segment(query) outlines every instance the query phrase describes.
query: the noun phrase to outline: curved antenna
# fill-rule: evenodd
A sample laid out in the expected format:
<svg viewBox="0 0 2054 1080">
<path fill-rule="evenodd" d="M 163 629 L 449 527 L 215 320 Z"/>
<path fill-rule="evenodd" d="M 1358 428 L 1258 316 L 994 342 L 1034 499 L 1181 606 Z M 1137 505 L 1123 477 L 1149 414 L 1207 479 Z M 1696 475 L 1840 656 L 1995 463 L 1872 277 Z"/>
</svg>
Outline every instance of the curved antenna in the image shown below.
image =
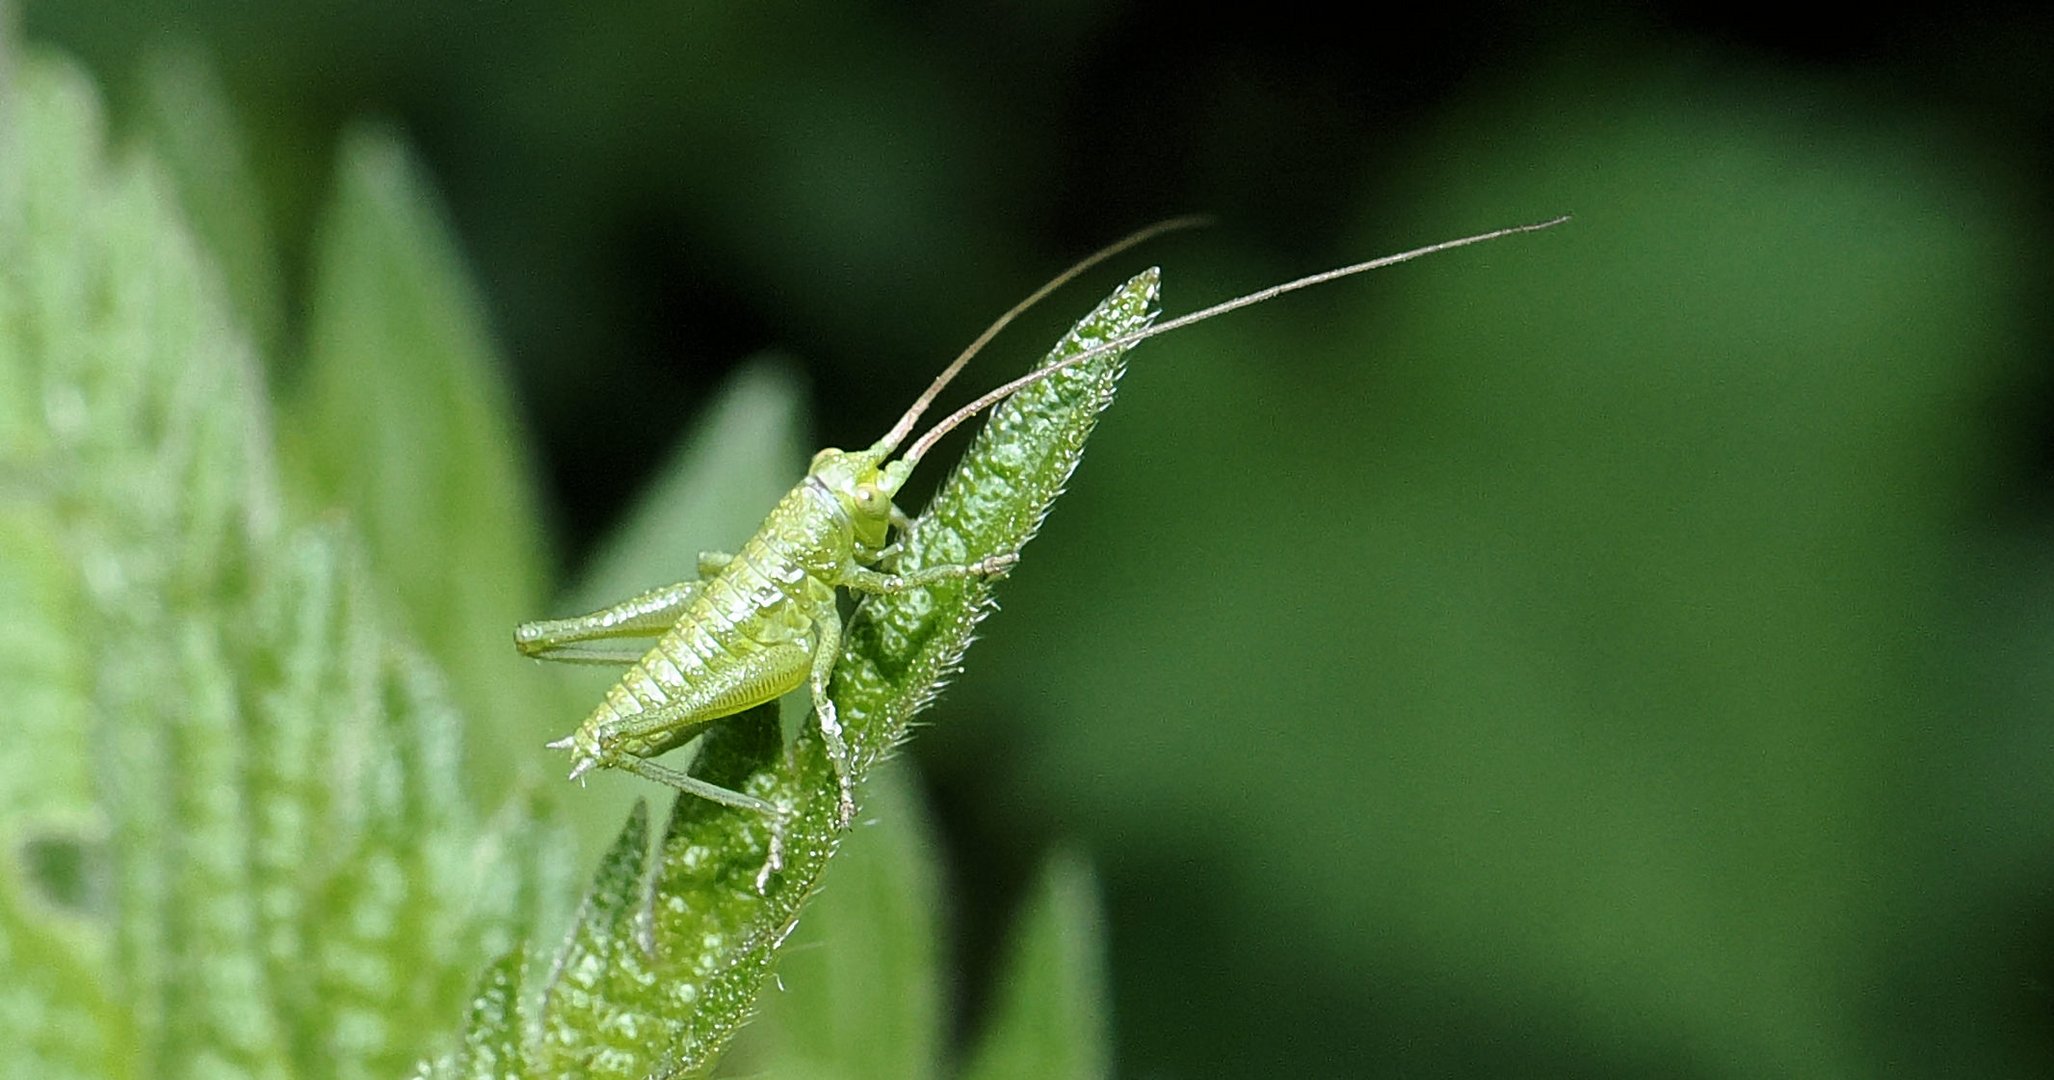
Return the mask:
<svg viewBox="0 0 2054 1080">
<path fill-rule="evenodd" d="M 1084 258 L 1049 281 L 998 318 L 943 370 L 893 427 L 872 449 L 890 452 L 909 434 L 921 416 L 958 373 L 1009 323 L 1051 293 L 1101 262 L 1130 248 L 1166 232 L 1209 224 L 1212 219 L 1202 215 L 1190 215 L 1162 221 L 1139 230 Z"/>
<path fill-rule="evenodd" d="M 907 450 L 902 459 L 909 464 L 917 463 L 932 446 L 950 430 L 1029 385 L 1084 362 L 1125 349 L 1145 339 L 1165 334 L 1231 311 L 1258 304 L 1290 292 L 1439 252 L 1518 234 L 1546 229 L 1570 220 L 1570 215 L 1563 215 L 1546 221 L 1511 227 L 1439 243 L 1303 277 L 1238 297 L 1100 344 L 1061 361 L 1045 366 L 993 389 L 936 423 Z"/>
</svg>

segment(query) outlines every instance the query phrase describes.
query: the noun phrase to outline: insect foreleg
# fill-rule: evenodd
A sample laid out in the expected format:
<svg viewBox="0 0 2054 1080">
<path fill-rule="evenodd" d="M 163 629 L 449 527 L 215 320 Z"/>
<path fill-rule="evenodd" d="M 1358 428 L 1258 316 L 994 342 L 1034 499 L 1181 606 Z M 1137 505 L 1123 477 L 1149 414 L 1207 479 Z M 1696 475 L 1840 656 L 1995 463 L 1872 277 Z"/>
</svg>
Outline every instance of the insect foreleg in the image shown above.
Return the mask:
<svg viewBox="0 0 2054 1080">
<path fill-rule="evenodd" d="M 839 585 L 862 592 L 888 595 L 944 582 L 973 577 L 990 577 L 1003 573 L 1018 562 L 1017 554 L 1002 554 L 989 557 L 972 564 L 944 564 L 926 567 L 906 574 L 885 573 L 857 565 L 852 565 L 844 569 Z"/>
<path fill-rule="evenodd" d="M 913 525 L 911 519 L 895 502 L 889 506 L 889 523 L 894 535 L 900 537 L 877 550 L 871 562 L 876 566 L 888 569 L 894 565 L 903 548 L 903 538 Z"/>
<path fill-rule="evenodd" d="M 839 794 L 837 824 L 845 830 L 852 823 L 855 811 L 853 788 L 853 765 L 833 701 L 828 694 L 828 686 L 839 653 L 841 630 L 840 615 L 831 605 L 815 613 L 814 622 L 818 644 L 810 672 L 810 686 L 816 715 L 828 757 L 836 775 Z"/>
<path fill-rule="evenodd" d="M 697 580 L 662 587 L 587 614 L 563 619 L 541 620 L 520 624 L 514 634 L 520 652 L 533 658 L 571 663 L 598 664 L 627 664 L 639 658 L 647 648 L 612 649 L 587 643 L 617 638 L 652 637 L 672 628 L 703 585 Z"/>
</svg>

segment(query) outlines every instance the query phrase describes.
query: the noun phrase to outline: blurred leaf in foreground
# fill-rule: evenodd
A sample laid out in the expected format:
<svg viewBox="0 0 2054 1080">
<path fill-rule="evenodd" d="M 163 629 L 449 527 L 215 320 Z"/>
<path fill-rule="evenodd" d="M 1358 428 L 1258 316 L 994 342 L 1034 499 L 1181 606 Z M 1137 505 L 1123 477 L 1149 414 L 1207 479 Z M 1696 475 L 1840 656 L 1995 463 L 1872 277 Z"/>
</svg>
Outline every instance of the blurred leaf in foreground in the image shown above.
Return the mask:
<svg viewBox="0 0 2054 1080">
<path fill-rule="evenodd" d="M 963 1075 L 965 1080 L 1103 1080 L 1111 1075 L 1111 1038 L 1109 1029 L 1103 916 L 1097 900 L 1095 882 L 1087 865 L 1075 855 L 1059 855 L 1049 861 L 1036 891 L 1020 917 L 1001 972 L 993 1012 Z"/>
<path fill-rule="evenodd" d="M 182 50 L 152 55 L 142 73 L 140 124 L 147 146 L 170 178 L 195 238 L 220 273 L 227 295 L 257 350 L 266 358 L 276 362 L 284 331 L 284 289 L 274 237 L 241 126 L 218 76 L 197 52 Z"/>
<path fill-rule="evenodd" d="M 13 122 L 0 135 L 0 404 L 0 604 L 22 605 L 39 640 L 1 668 L 6 744 L 36 751 L 0 756 L 0 973 L 0 1075 L 392 1077 L 407 1067 L 454 1009 L 483 958 L 508 947 L 534 898 L 516 854 L 487 836 L 459 793 L 459 724 L 435 673 L 382 616 L 355 545 L 341 528 L 288 526 L 270 456 L 260 368 L 175 209 L 168 184 L 144 162 L 105 163 L 97 98 L 74 68 L 31 56 L 5 91 Z"/>
<path fill-rule="evenodd" d="M 510 626 L 535 614 L 542 596 L 543 567 L 532 473 L 479 299 L 470 285 L 449 230 L 401 145 L 389 132 L 367 127 L 348 134 L 339 153 L 335 196 L 318 234 L 306 365 L 285 416 L 283 444 L 322 506 L 343 506 L 363 531 L 374 570 L 406 614 L 410 628 L 440 662 L 471 719 L 482 790 L 503 791 L 518 776 L 539 771 L 539 757 L 528 749 L 544 733 L 560 692 L 554 680 L 510 658 Z"/>
</svg>

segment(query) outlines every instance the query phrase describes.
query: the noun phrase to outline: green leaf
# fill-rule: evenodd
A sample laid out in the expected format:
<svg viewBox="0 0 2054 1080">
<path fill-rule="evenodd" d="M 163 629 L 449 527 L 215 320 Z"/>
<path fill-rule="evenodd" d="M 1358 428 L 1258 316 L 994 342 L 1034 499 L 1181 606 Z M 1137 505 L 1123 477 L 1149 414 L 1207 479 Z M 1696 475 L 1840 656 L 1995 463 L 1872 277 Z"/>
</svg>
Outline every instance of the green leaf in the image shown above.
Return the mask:
<svg viewBox="0 0 2054 1080">
<path fill-rule="evenodd" d="M 108 171 L 100 160 L 102 127 L 90 88 L 71 70 L 33 59 L 14 88 L 20 154 L 8 153 L 0 257 L 5 277 L 4 380 L 49 407 L 11 442 L 6 470 L 36 490 L 58 545 L 42 546 L 33 530 L 11 536 L 31 543 L 8 554 L 36 561 L 45 579 L 65 579 L 47 599 L 77 598 L 50 632 L 74 642 L 72 655 L 90 667 L 71 727 L 43 732 L 58 791 L 68 788 L 63 763 L 86 761 L 94 831 L 105 835 L 111 907 L 88 925 L 104 946 L 74 954 L 97 963 L 114 1010 L 98 1014 L 90 1043 L 124 1043 L 143 1062 L 215 1062 L 260 1075 L 280 1072 L 286 1052 L 277 1016 L 247 1007 L 265 967 L 255 945 L 256 910 L 247 882 L 248 819 L 240 813 L 236 687 L 225 671 L 224 595 L 247 588 L 245 553 L 265 521 L 265 480 L 250 466 L 241 425 L 255 390 L 245 345 L 225 333 L 208 291 L 212 279 L 169 212 L 170 200 L 154 177 L 136 167 Z M 9 821 L 8 848 L 40 840 L 52 822 Z M 9 745 L 32 734 L 10 709 Z M 18 949 L 33 941 L 33 926 L 11 933 Z"/>
<path fill-rule="evenodd" d="M 459 722 L 440 679 L 377 603 L 361 550 L 343 526 L 290 526 L 273 473 L 259 368 L 164 179 L 144 161 L 105 165 L 96 98 L 73 68 L 33 57 L 1 96 L 16 117 L 0 160 L 0 385 L 20 394 L 0 406 L 0 614 L 25 638 L 0 666 L 9 701 L 38 707 L 0 711 L 0 743 L 35 749 L 0 761 L 0 1075 L 391 1077 L 412 1064 L 463 999 L 474 966 L 514 937 L 510 922 L 538 909 L 531 868 L 478 823 L 460 790 Z"/>
<path fill-rule="evenodd" d="M 134 1056 L 133 1034 L 123 1021 L 120 1004 L 107 991 L 104 942 L 85 928 L 67 929 L 47 912 L 28 910 L 27 898 L 17 893 L 17 880 L 0 889 L 0 973 L 0 1065 L 6 1075 L 60 1078 L 118 1076 Z"/>
<path fill-rule="evenodd" d="M 940 945 L 943 938 L 941 885 L 929 816 L 901 766 L 887 766 L 870 777 L 864 815 L 824 876 L 821 892 L 811 903 L 778 962 L 772 987 L 764 992 L 761 1008 L 723 1064 L 723 1073 L 736 1076 L 767 1075 L 794 1080 L 916 1080 L 939 1075 L 944 1029 Z"/>
<path fill-rule="evenodd" d="M 454 1075 L 469 1080 L 506 1080 L 526 1074 L 523 1044 L 524 1034 L 521 997 L 526 959 L 521 950 L 511 950 L 487 968 L 467 1013 L 463 1046 L 455 1061 Z"/>
<path fill-rule="evenodd" d="M 637 931 L 638 897 L 644 895 L 649 837 L 647 806 L 638 801 L 599 867 L 549 979 L 543 1004 L 544 1026 L 536 1064 L 546 1074 L 564 1074 L 566 1067 L 599 1075 L 621 1072 L 619 1063 L 647 1053 L 645 1032 L 661 1025 L 661 1018 L 648 1016 L 640 995 L 613 992 L 614 982 L 623 980 L 645 989 L 651 981 L 642 936 Z"/>
<path fill-rule="evenodd" d="M 252 340 L 265 355 L 273 355 L 281 343 L 283 324 L 283 282 L 264 202 L 251 165 L 245 139 L 226 90 L 209 64 L 195 51 L 182 50 L 150 56 L 143 70 L 140 124 L 147 146 L 165 169 L 199 243 L 220 272 L 228 295 Z"/>
<path fill-rule="evenodd" d="M 0 755 L 0 829 L 33 833 L 40 826 L 83 837 L 96 831 L 98 816 L 93 790 L 89 748 L 76 734 L 86 728 L 91 702 L 92 654 L 89 642 L 82 640 L 71 617 L 84 601 L 81 581 L 69 566 L 63 523 L 54 507 L 32 501 L 27 491 L 0 494 L 0 632 L 0 699 L 6 700 L 10 730 L 22 740 L 16 745 L 38 747 L 37 753 Z M 24 456 L 0 454 L 0 461 L 22 461 Z"/>
<path fill-rule="evenodd" d="M 537 1058 L 541 1071 L 600 1076 L 702 1076 L 753 1011 L 758 989 L 842 837 L 837 827 L 837 786 L 816 730 L 808 723 L 796 746 L 781 754 L 777 726 L 768 707 L 718 725 L 705 737 L 698 767 L 709 779 L 793 809 L 785 828 L 782 867 L 763 876 L 771 832 L 762 817 L 690 797 L 679 798 L 661 844 L 645 923 L 633 929 L 650 947 L 638 955 L 618 940 L 630 932 L 618 921 L 585 924 L 613 929 L 575 950 L 575 956 L 617 958 L 561 965 L 544 1009 L 546 1039 Z M 1016 551 L 1031 537 L 1080 456 L 1083 442 L 1116 388 L 1123 352 L 1078 365 L 1020 392 L 997 409 L 953 475 L 903 539 L 902 570 Z M 912 718 L 957 664 L 978 620 L 991 609 L 989 582 L 976 581 L 869 599 L 853 618 L 831 693 L 842 715 L 859 779 L 905 735 Z M 1051 363 L 1147 325 L 1154 318 L 1158 275 L 1153 269 L 1126 283 L 1067 335 L 1044 363 Z M 604 1034 L 558 1014 L 574 1008 L 591 1017 L 625 1018 Z M 577 978 L 572 994 L 553 986 L 567 976 Z M 618 1039 L 620 1027 L 633 1028 L 633 1040 Z"/>
<path fill-rule="evenodd" d="M 1049 861 L 1038 889 L 1016 928 L 1001 978 L 993 1016 L 962 1074 L 965 1080 L 1100 1080 L 1111 1075 L 1103 918 L 1090 868 L 1075 855 L 1059 855 Z"/>
<path fill-rule="evenodd" d="M 58 444 L 87 421 L 87 404 L 76 392 L 48 398 L 41 363 L 49 352 L 84 349 L 89 326 L 62 317 L 75 310 L 89 272 L 73 242 L 78 216 L 92 192 L 83 180 L 99 171 L 100 115 L 77 73 L 44 65 L 0 91 L 0 701 L 0 738 L 18 751 L 0 754 L 0 1075 L 66 1077 L 111 1075 L 137 1052 L 136 1036 L 113 989 L 115 936 L 106 919 L 108 821 L 99 804 L 89 729 L 93 717 L 94 645 L 79 622 L 89 594 L 57 493 L 71 471 Z M 30 185 L 21 163 L 32 155 L 51 182 Z"/>
<path fill-rule="evenodd" d="M 512 414 L 482 304 L 468 282 L 444 218 L 398 140 L 383 129 L 360 128 L 345 136 L 334 196 L 318 235 L 305 379 L 289 411 L 286 445 L 318 503 L 345 507 L 363 531 L 375 571 L 404 610 L 411 628 L 443 666 L 475 723 L 481 783 L 495 791 L 540 764 L 529 746 L 557 699 L 558 683 L 514 659 L 509 638 L 515 622 L 537 616 L 543 573 L 530 464 Z"/>
</svg>

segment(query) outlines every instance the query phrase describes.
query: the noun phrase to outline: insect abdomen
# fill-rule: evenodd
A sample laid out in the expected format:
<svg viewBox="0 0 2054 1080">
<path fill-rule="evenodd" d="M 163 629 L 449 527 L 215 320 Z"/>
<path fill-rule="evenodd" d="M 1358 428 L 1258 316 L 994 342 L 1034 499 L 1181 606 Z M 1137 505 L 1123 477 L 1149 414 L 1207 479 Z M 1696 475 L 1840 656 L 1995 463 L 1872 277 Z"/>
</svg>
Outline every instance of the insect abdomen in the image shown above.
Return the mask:
<svg viewBox="0 0 2054 1080">
<path fill-rule="evenodd" d="M 603 728 L 668 704 L 683 710 L 685 725 L 711 721 L 774 698 L 803 684 L 816 643 L 814 613 L 820 605 L 834 604 L 834 588 L 801 566 L 787 551 L 791 539 L 819 541 L 817 536 L 790 536 L 768 529 L 750 542 L 699 594 L 678 621 L 615 685 L 587 723 Z M 664 737 L 665 746 L 677 744 L 681 731 Z"/>
</svg>

